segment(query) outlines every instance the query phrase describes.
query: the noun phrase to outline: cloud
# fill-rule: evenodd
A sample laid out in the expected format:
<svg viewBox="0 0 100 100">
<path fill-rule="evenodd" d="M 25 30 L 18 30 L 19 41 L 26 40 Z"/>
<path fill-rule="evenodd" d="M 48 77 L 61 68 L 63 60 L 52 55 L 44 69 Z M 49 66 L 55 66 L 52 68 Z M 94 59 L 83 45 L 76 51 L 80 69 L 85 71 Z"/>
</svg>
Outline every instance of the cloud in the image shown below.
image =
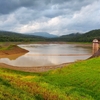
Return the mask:
<svg viewBox="0 0 100 100">
<path fill-rule="evenodd" d="M 0 14 L 7 14 L 12 12 L 22 7 L 24 7 L 38 10 L 42 10 L 46 8 L 51 1 L 52 0 L 0 0 Z"/>
<path fill-rule="evenodd" d="M 100 28 L 100 22 L 99 24 L 100 18 L 100 9 L 99 4 L 100 6 L 100 0 L 82 0 L 84 1 L 78 0 L 0 0 L 0 30 L 5 30 L 18 32 L 25 33 L 32 33 L 38 31 L 48 32 L 54 34 L 60 35 L 64 34 L 68 34 L 74 32 L 85 32 L 94 29 Z"/>
</svg>

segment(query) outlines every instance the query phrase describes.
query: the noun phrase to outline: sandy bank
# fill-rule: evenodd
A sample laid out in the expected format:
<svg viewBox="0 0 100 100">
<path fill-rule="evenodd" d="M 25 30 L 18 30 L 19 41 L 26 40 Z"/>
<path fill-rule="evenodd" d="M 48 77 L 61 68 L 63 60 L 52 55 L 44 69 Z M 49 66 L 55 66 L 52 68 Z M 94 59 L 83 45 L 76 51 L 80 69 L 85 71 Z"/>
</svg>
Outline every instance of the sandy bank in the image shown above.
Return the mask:
<svg viewBox="0 0 100 100">
<path fill-rule="evenodd" d="M 3 56 L 13 55 L 16 54 L 27 53 L 29 51 L 27 50 L 26 50 L 17 46 L 18 45 L 13 45 L 11 49 L 4 50 L 0 50 L 0 57 Z"/>
</svg>

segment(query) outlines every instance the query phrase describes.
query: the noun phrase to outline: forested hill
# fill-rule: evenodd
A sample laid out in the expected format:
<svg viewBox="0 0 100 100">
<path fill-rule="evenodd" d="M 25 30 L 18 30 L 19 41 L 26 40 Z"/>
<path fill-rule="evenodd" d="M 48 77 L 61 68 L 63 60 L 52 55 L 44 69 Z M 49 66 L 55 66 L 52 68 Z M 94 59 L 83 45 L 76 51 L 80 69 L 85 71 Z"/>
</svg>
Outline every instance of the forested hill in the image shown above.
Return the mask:
<svg viewBox="0 0 100 100">
<path fill-rule="evenodd" d="M 100 39 L 100 29 L 96 30 L 94 30 L 89 32 L 86 34 L 84 34 L 88 37 L 93 38 L 91 39 L 95 38 Z"/>
<path fill-rule="evenodd" d="M 74 34 L 73 32 L 73 34 L 65 35 L 59 37 L 54 39 L 54 40 L 59 41 L 73 42 L 90 42 L 94 39 L 96 39 L 94 38 L 100 39 L 100 29 L 96 30 L 94 30 L 87 32 L 83 34 L 78 33 Z"/>
<path fill-rule="evenodd" d="M 8 41 L 15 42 L 20 42 L 24 41 L 22 42 L 33 41 L 45 41 L 45 38 L 39 36 L 29 35 L 21 34 L 13 32 L 4 31 L 0 31 L 0 42 L 10 42 Z"/>
<path fill-rule="evenodd" d="M 58 41 L 71 42 L 90 42 L 94 39 L 96 38 L 100 40 L 100 29 L 96 30 L 94 30 L 87 32 L 83 34 L 78 33 L 68 34 L 70 35 L 65 35 L 55 38 L 45 38 L 40 36 L 30 35 L 21 34 L 13 32 L 1 31 L 0 32 L 0 42 L 9 42 L 7 41 L 16 42 L 23 42 L 21 41 L 25 42 L 30 41 L 28 42 L 33 41 L 56 41 L 60 42 Z"/>
<path fill-rule="evenodd" d="M 96 30 L 93 30 L 81 35 L 82 36 L 79 36 L 77 40 L 75 40 L 80 42 L 82 41 L 83 42 L 90 42 L 94 39 L 96 39 L 94 38 L 100 39 L 100 29 Z"/>
</svg>

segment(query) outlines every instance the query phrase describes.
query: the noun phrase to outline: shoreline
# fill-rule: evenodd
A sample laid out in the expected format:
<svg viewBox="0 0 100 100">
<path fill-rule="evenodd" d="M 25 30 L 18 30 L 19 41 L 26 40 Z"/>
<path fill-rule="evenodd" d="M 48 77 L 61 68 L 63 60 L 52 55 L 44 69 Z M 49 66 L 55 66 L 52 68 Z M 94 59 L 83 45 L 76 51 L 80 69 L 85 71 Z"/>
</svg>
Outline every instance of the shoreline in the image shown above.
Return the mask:
<svg viewBox="0 0 100 100">
<path fill-rule="evenodd" d="M 30 67 L 26 66 L 28 67 L 22 67 L 9 65 L 4 63 L 0 63 L 0 68 L 6 68 L 14 70 L 22 71 L 29 72 L 42 72 L 52 70 L 59 68 L 61 68 L 65 66 L 69 66 L 67 65 L 71 64 L 75 62 L 68 62 L 70 63 L 65 63 L 57 65 L 47 66 L 42 66 Z M 0 58 L 1 58 L 5 57 L 13 60 L 14 59 L 15 59 L 21 55 L 25 54 L 25 53 L 29 52 L 29 51 L 19 47 L 20 46 L 14 45 L 12 49 L 8 50 L 0 50 Z M 40 42 L 36 43 L 36 42 L 32 44 L 52 44 L 50 43 L 55 44 L 71 44 L 71 43 L 61 42 L 42 42 L 38 43 Z M 83 44 L 79 43 L 81 44 L 72 43 L 76 46 L 84 46 L 88 47 L 92 45 L 90 44 Z M 60 56 L 62 56 L 61 54 Z"/>
<path fill-rule="evenodd" d="M 8 58 L 12 60 L 13 60 L 22 55 L 24 55 L 24 54 L 29 52 L 29 51 L 19 47 L 20 46 L 14 45 L 10 46 L 12 45 L 8 46 L 7 49 L 1 50 L 0 51 L 0 58 Z M 11 46 L 10 50 L 9 48 Z"/>
<path fill-rule="evenodd" d="M 0 50 L 0 56 L 15 55 L 14 54 L 26 53 L 29 52 L 29 51 L 19 47 L 20 46 L 14 45 L 13 44 L 11 48 L 9 48 L 10 46 L 6 49 L 4 50 Z"/>
<path fill-rule="evenodd" d="M 64 67 L 69 65 L 70 64 L 74 63 L 75 62 L 71 62 L 69 63 L 65 63 L 57 65 L 47 66 L 43 66 L 29 67 L 22 67 L 9 65 L 4 63 L 0 63 L 0 68 L 7 68 L 13 70 L 21 71 L 28 72 L 45 72 L 50 70 L 54 70 L 55 69 Z"/>
</svg>

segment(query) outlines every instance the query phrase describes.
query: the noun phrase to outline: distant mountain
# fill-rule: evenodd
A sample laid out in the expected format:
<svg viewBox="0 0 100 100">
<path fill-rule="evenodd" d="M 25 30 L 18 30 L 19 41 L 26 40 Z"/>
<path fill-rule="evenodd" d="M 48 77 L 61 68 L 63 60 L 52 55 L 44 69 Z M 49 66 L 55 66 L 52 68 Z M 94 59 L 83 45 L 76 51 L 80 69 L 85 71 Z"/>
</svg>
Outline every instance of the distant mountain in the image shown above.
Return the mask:
<svg viewBox="0 0 100 100">
<path fill-rule="evenodd" d="M 45 32 L 35 32 L 33 33 L 28 34 L 30 35 L 41 36 L 41 37 L 50 38 L 54 38 L 58 36 Z"/>
<path fill-rule="evenodd" d="M 63 36 L 58 37 L 55 35 L 50 34 L 46 32 L 37 32 L 30 34 L 23 34 L 12 32 L 4 31 L 0 31 L 0 42 L 11 42 L 9 41 L 14 42 L 18 42 L 16 41 L 20 42 L 18 41 L 23 42 L 38 41 L 51 41 L 49 42 L 53 41 L 60 42 L 58 41 L 71 42 L 92 42 L 95 38 L 100 40 L 100 29 L 95 29 L 97 30 L 92 30 L 88 32 L 81 34 L 83 33 L 79 34 L 81 33 L 74 33 L 66 35 L 61 35 Z"/>
<path fill-rule="evenodd" d="M 45 38 L 39 36 L 31 35 L 23 34 L 14 32 L 4 31 L 0 31 L 0 41 L 3 42 L 10 42 L 8 41 L 14 42 L 18 42 L 16 41 L 20 42 L 24 42 L 37 41 L 45 41 Z"/>
<path fill-rule="evenodd" d="M 59 36 L 59 37 L 51 39 L 48 40 L 53 41 L 59 41 L 57 42 L 62 41 L 69 42 L 73 42 L 78 39 L 76 38 L 82 35 L 79 33 L 71 33 L 71 34 Z"/>
<path fill-rule="evenodd" d="M 70 33 L 72 34 L 64 35 L 60 36 L 60 38 L 72 38 L 82 35 L 79 33 Z"/>
</svg>

